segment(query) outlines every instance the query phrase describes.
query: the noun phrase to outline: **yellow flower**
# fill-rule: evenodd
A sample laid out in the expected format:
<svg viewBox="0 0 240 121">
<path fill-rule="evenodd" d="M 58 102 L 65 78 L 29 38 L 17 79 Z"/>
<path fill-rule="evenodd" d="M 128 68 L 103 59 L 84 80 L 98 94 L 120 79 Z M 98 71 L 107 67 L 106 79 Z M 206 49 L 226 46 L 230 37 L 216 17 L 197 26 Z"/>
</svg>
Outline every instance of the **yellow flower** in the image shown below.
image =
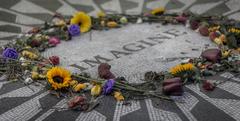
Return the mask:
<svg viewBox="0 0 240 121">
<path fill-rule="evenodd" d="M 217 45 L 222 45 L 223 43 L 220 38 L 215 38 L 214 41 Z"/>
<path fill-rule="evenodd" d="M 87 87 L 86 84 L 82 84 L 81 83 L 77 84 L 74 88 L 74 91 L 77 92 L 81 91 L 81 90 L 86 88 Z"/>
<path fill-rule="evenodd" d="M 39 73 L 34 71 L 35 72 L 31 72 L 31 75 L 32 79 L 38 79 L 39 77 Z"/>
<path fill-rule="evenodd" d="M 116 22 L 112 21 L 108 22 L 107 21 L 107 26 L 111 28 L 113 28 L 117 27 L 118 24 Z"/>
<path fill-rule="evenodd" d="M 79 12 L 77 13 L 76 13 L 70 21 L 71 24 L 75 24 L 80 25 L 80 31 L 83 33 L 89 31 L 91 27 L 91 17 L 85 13 L 83 12 Z"/>
<path fill-rule="evenodd" d="M 194 69 L 194 65 L 191 63 L 188 63 L 184 64 L 180 64 L 175 66 L 170 69 L 170 73 L 175 76 L 183 72 L 190 71 L 192 71 Z"/>
<path fill-rule="evenodd" d="M 160 15 L 164 13 L 165 12 L 165 8 L 163 7 L 159 7 L 161 8 L 156 8 L 151 11 L 151 14 L 154 15 Z"/>
<path fill-rule="evenodd" d="M 121 92 L 115 91 L 114 94 L 114 98 L 118 101 L 123 101 L 124 99 L 123 94 L 122 96 Z"/>
<path fill-rule="evenodd" d="M 223 34 L 221 34 L 219 38 L 222 42 L 226 43 L 226 36 Z"/>
<path fill-rule="evenodd" d="M 96 85 L 92 87 L 91 91 L 91 95 L 94 96 L 98 96 L 101 92 L 101 86 L 100 85 Z"/>
<path fill-rule="evenodd" d="M 26 57 L 30 59 L 37 59 L 38 57 L 38 55 L 32 52 L 25 50 L 21 52 L 23 53 L 21 54 L 25 57 Z"/>
<path fill-rule="evenodd" d="M 222 51 L 222 57 L 225 58 L 229 56 L 231 51 L 232 50 L 224 50 L 226 51 Z"/>
<path fill-rule="evenodd" d="M 63 68 L 59 67 L 54 67 L 50 69 L 47 73 L 47 78 L 49 83 L 54 90 L 56 90 L 69 87 L 70 83 L 72 79 L 71 80 L 71 75 L 69 71 Z"/>
<path fill-rule="evenodd" d="M 97 17 L 100 18 L 105 17 L 107 15 L 102 11 L 101 11 L 97 13 Z"/>
<path fill-rule="evenodd" d="M 70 86 L 75 87 L 78 83 L 78 81 L 74 80 L 73 79 L 70 83 Z"/>
</svg>

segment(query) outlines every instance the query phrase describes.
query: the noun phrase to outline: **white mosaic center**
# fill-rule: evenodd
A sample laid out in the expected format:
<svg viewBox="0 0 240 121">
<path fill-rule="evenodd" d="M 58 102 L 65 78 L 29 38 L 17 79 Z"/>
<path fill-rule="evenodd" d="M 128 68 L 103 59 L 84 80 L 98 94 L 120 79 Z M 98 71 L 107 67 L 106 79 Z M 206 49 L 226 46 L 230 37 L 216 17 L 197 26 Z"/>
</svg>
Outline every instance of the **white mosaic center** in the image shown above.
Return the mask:
<svg viewBox="0 0 240 121">
<path fill-rule="evenodd" d="M 94 31 L 87 33 L 83 34 L 78 37 L 74 37 L 72 41 L 62 42 L 61 44 L 54 48 L 49 49 L 42 54 L 47 57 L 49 56 L 56 55 L 60 57 L 62 66 L 66 67 L 75 72 L 84 71 L 89 72 L 95 76 L 97 72 L 97 65 L 101 62 L 106 62 L 112 65 L 112 71 L 118 76 L 122 76 L 126 77 L 129 81 L 136 82 L 140 79 L 144 72 L 152 70 L 153 71 L 159 71 L 164 70 L 178 63 L 179 63 L 180 59 L 176 59 L 175 61 L 166 62 L 167 58 L 171 59 L 185 57 L 198 57 L 203 49 L 208 45 L 214 48 L 214 44 L 206 37 L 204 37 L 184 26 L 180 25 L 170 25 L 164 26 L 160 24 L 135 24 L 133 25 L 128 25 L 124 27 L 117 29 L 113 29 L 106 31 Z M 80 69 L 70 66 L 74 64 L 81 68 Z"/>
</svg>

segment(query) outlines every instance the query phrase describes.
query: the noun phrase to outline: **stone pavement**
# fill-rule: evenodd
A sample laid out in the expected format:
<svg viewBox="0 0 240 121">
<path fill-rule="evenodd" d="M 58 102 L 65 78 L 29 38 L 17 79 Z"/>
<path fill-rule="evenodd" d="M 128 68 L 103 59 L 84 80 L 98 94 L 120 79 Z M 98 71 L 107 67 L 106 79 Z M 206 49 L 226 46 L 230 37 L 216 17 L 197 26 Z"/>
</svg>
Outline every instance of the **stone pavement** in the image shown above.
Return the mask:
<svg viewBox="0 0 240 121">
<path fill-rule="evenodd" d="M 106 97 L 102 99 L 100 105 L 92 111 L 87 113 L 76 112 L 65 109 L 67 100 L 63 98 L 59 99 L 49 94 L 43 86 L 34 84 L 27 86 L 20 82 L 12 83 L 4 79 L 0 79 L 0 121 L 16 121 L 35 120 L 40 121 L 44 120 L 59 121 L 68 121 L 72 120 L 87 121 L 129 121 L 133 120 L 140 121 L 188 121 L 225 121 L 240 120 L 240 78 L 228 72 L 226 72 L 209 79 L 213 81 L 230 80 L 218 86 L 213 92 L 204 92 L 199 85 L 187 85 L 183 97 L 173 97 L 177 102 L 169 102 L 156 99 L 149 99 L 138 101 L 131 101 L 131 105 L 123 105 L 122 102 L 117 102 L 111 97 Z M 101 57 L 103 62 L 107 62 L 112 65 L 113 72 L 118 76 L 124 76 L 131 82 L 140 83 L 144 72 L 151 70 L 156 71 L 166 70 L 170 67 L 180 62 L 183 57 L 196 57 L 200 55 L 201 51 L 207 47 L 211 48 L 215 45 L 209 41 L 208 38 L 200 36 L 199 34 L 183 26 L 175 26 L 173 25 L 163 26 L 159 24 L 142 24 L 140 25 L 129 25 L 125 27 L 108 31 L 92 31 L 75 38 L 71 41 L 67 42 L 63 42 L 57 47 L 48 50 L 42 54 L 47 57 L 52 55 L 56 55 L 60 56 L 63 66 L 75 72 L 84 71 L 88 72 L 95 76 L 97 63 L 89 63 L 89 60 L 95 60 Z M 236 0 L 1 0 L 0 9 L 0 43 L 3 44 L 11 40 L 20 33 L 30 29 L 32 25 L 33 27 L 41 24 L 57 11 L 68 16 L 79 10 L 87 11 L 90 15 L 95 15 L 99 10 L 111 13 L 117 13 L 138 14 L 156 7 L 162 6 L 166 7 L 168 11 L 175 12 L 188 10 L 200 14 L 215 14 L 228 16 L 229 18 L 240 19 L 240 1 Z M 82 70 L 76 68 L 82 66 Z"/>
</svg>

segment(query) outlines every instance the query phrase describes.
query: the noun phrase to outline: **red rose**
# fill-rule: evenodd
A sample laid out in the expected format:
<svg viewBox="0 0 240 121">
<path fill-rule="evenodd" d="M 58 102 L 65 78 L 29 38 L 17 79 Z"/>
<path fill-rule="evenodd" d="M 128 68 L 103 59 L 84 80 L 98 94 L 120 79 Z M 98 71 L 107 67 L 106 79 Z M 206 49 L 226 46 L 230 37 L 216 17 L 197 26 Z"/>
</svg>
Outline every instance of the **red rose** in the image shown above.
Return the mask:
<svg viewBox="0 0 240 121">
<path fill-rule="evenodd" d="M 202 36 L 208 36 L 209 34 L 208 27 L 204 26 L 203 26 L 199 28 L 199 31 Z"/>
<path fill-rule="evenodd" d="M 98 74 L 100 78 L 107 79 L 107 80 L 110 79 L 114 79 L 115 77 L 115 75 L 110 71 L 111 67 L 109 64 L 105 63 L 101 63 L 98 67 Z"/>
<path fill-rule="evenodd" d="M 180 78 L 176 77 L 176 78 L 167 79 L 163 81 L 163 93 L 167 95 L 175 96 L 179 96 L 182 95 L 183 91 L 182 82 Z"/>
<path fill-rule="evenodd" d="M 58 65 L 60 62 L 60 60 L 58 56 L 53 56 L 49 57 L 49 59 L 53 65 Z"/>
<path fill-rule="evenodd" d="M 202 86 L 204 90 L 209 91 L 213 91 L 215 87 L 213 84 L 208 81 L 204 81 Z"/>
<path fill-rule="evenodd" d="M 177 16 L 175 19 L 180 23 L 181 23 L 185 24 L 187 20 L 187 17 L 180 15 L 181 16 Z"/>
<path fill-rule="evenodd" d="M 199 22 L 195 20 L 191 20 L 190 23 L 190 25 L 191 29 L 196 30 L 199 26 Z"/>
<path fill-rule="evenodd" d="M 207 60 L 212 62 L 216 62 L 220 61 L 222 55 L 221 54 L 221 50 L 217 49 L 208 49 L 204 51 L 203 51 L 201 55 L 201 56 Z"/>
</svg>

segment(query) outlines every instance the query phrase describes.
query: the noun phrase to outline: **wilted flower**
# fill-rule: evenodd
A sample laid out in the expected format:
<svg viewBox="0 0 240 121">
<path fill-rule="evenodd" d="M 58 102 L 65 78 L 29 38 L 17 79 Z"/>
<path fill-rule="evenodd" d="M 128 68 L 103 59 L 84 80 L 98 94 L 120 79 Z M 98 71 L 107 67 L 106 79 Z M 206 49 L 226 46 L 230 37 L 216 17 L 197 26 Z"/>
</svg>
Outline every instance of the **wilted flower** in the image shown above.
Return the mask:
<svg viewBox="0 0 240 121">
<path fill-rule="evenodd" d="M 199 22 L 195 20 L 190 20 L 190 25 L 191 29 L 196 30 L 199 26 Z"/>
<path fill-rule="evenodd" d="M 209 91 L 213 91 L 215 87 L 213 84 L 208 81 L 204 81 L 202 86 L 204 90 Z"/>
<path fill-rule="evenodd" d="M 114 21 L 109 21 L 108 23 L 107 21 L 107 26 L 111 28 L 114 28 L 118 26 L 118 24 Z"/>
<path fill-rule="evenodd" d="M 60 60 L 58 56 L 53 56 L 49 57 L 49 59 L 53 65 L 58 65 L 60 61 Z"/>
<path fill-rule="evenodd" d="M 98 96 L 101 92 L 101 86 L 100 85 L 96 85 L 92 87 L 91 91 L 91 95 L 94 96 Z"/>
<path fill-rule="evenodd" d="M 86 88 L 86 84 L 82 84 L 81 83 L 77 84 L 74 88 L 74 91 L 77 92 L 78 92 Z"/>
<path fill-rule="evenodd" d="M 69 32 L 71 36 L 76 36 L 80 35 L 80 27 L 78 25 L 74 24 L 70 26 L 68 30 L 68 32 Z"/>
<path fill-rule="evenodd" d="M 103 94 L 106 95 L 111 93 L 112 92 L 115 81 L 116 80 L 110 79 L 109 80 L 108 79 L 103 87 Z"/>
<path fill-rule="evenodd" d="M 180 23 L 181 23 L 185 24 L 187 20 L 187 17 L 180 15 L 181 16 L 177 16 L 175 19 Z"/>
<path fill-rule="evenodd" d="M 51 45 L 55 46 L 60 43 L 60 42 L 59 38 L 55 37 L 51 37 L 51 39 L 50 37 L 48 43 Z"/>
<path fill-rule="evenodd" d="M 42 43 L 38 40 L 32 40 L 29 45 L 32 47 L 39 47 L 41 44 Z"/>
<path fill-rule="evenodd" d="M 128 19 L 124 16 L 120 18 L 120 22 L 123 24 L 124 24 L 128 23 Z"/>
<path fill-rule="evenodd" d="M 216 62 L 220 60 L 222 55 L 221 54 L 221 50 L 217 49 L 208 49 L 204 51 L 203 51 L 201 55 L 201 56 L 207 60 L 212 62 Z"/>
<path fill-rule="evenodd" d="M 30 51 L 24 50 L 23 52 L 22 50 L 22 55 L 25 57 L 33 60 L 34 59 L 38 59 L 39 56 L 36 54 Z"/>
<path fill-rule="evenodd" d="M 26 78 L 24 81 L 25 84 L 29 84 L 33 82 L 34 81 L 30 78 Z"/>
<path fill-rule="evenodd" d="M 144 23 L 143 22 L 142 18 L 138 18 L 136 22 L 138 24 Z"/>
<path fill-rule="evenodd" d="M 182 95 L 183 91 L 182 85 L 181 78 L 177 77 L 175 78 L 167 79 L 163 81 L 163 93 L 165 93 L 167 95 L 177 96 Z"/>
<path fill-rule="evenodd" d="M 163 7 L 159 7 L 161 8 L 156 8 L 151 11 L 151 14 L 154 15 L 161 15 L 165 12 L 165 8 Z"/>
<path fill-rule="evenodd" d="M 34 71 L 32 72 L 31 73 L 31 78 L 34 79 L 34 80 L 39 78 L 39 73 Z"/>
<path fill-rule="evenodd" d="M 114 94 L 114 98 L 118 101 L 123 101 L 124 99 L 124 98 L 121 92 L 115 91 Z"/>
<path fill-rule="evenodd" d="M 7 48 L 3 51 L 2 56 L 5 58 L 17 59 L 18 58 L 18 54 L 16 50 L 13 48 Z"/>
<path fill-rule="evenodd" d="M 68 103 L 68 107 L 72 109 L 78 109 L 76 110 L 84 111 L 88 109 L 89 104 L 87 102 L 86 98 L 82 96 L 75 96 L 75 97 L 71 99 Z"/>
<path fill-rule="evenodd" d="M 97 13 L 97 17 L 100 18 L 105 17 L 107 15 L 103 12 L 101 11 Z"/>
<path fill-rule="evenodd" d="M 115 77 L 115 75 L 110 71 L 111 67 L 109 64 L 105 63 L 101 63 L 98 67 L 98 74 L 100 78 L 107 79 L 114 79 Z"/>
<path fill-rule="evenodd" d="M 201 26 L 199 29 L 200 34 L 203 36 L 208 36 L 209 34 L 208 27 L 204 26 Z"/>
</svg>

